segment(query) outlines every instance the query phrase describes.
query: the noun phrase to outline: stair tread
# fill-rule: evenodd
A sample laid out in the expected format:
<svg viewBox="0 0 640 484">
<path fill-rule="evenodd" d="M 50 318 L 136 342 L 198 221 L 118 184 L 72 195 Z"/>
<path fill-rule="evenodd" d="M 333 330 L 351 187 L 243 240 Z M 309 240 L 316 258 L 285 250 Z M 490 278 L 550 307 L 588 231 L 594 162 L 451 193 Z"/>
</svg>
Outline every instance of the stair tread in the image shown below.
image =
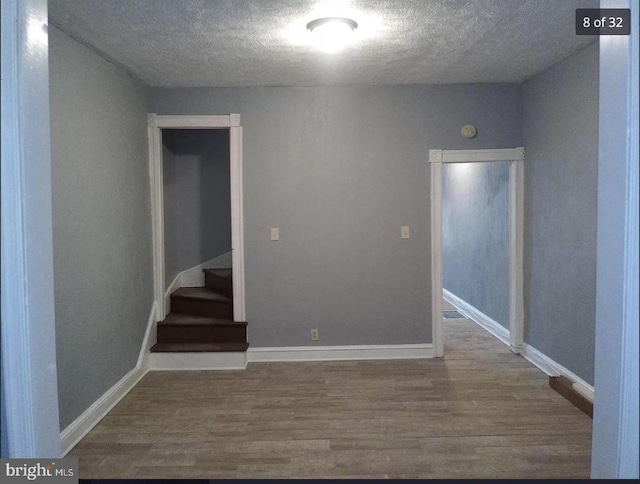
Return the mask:
<svg viewBox="0 0 640 484">
<path fill-rule="evenodd" d="M 204 268 L 203 271 L 212 271 L 210 272 L 217 271 L 230 271 L 233 269 L 230 267 L 228 268 Z"/>
<path fill-rule="evenodd" d="M 211 269 L 202 269 L 206 277 L 214 277 L 222 280 L 232 282 L 233 278 L 232 268 L 224 269 L 226 268 L 213 268 Z"/>
<path fill-rule="evenodd" d="M 204 287 L 183 287 L 178 289 L 171 294 L 171 298 L 177 297 L 182 298 L 197 299 L 211 301 L 231 303 L 231 299 L 215 292 L 203 286 Z"/>
<path fill-rule="evenodd" d="M 149 350 L 152 352 L 242 352 L 246 351 L 249 345 L 248 343 L 157 343 Z"/>
<path fill-rule="evenodd" d="M 169 313 L 164 321 L 158 322 L 158 326 L 246 326 L 247 322 L 238 322 L 228 319 L 222 319 L 184 314 L 176 313 Z"/>
</svg>

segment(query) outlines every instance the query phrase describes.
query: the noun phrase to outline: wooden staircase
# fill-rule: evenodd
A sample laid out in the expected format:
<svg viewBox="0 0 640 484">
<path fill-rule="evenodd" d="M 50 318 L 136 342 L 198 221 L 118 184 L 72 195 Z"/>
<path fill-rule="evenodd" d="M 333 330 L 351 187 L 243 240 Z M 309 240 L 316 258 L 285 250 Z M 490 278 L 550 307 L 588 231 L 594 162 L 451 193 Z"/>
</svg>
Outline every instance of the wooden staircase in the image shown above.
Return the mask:
<svg viewBox="0 0 640 484">
<path fill-rule="evenodd" d="M 164 320 L 157 323 L 157 343 L 149 350 L 154 353 L 171 352 L 244 352 L 248 349 L 246 323 L 233 321 L 233 296 L 231 269 L 204 269 L 205 287 L 181 288 L 171 294 L 171 311 Z"/>
</svg>

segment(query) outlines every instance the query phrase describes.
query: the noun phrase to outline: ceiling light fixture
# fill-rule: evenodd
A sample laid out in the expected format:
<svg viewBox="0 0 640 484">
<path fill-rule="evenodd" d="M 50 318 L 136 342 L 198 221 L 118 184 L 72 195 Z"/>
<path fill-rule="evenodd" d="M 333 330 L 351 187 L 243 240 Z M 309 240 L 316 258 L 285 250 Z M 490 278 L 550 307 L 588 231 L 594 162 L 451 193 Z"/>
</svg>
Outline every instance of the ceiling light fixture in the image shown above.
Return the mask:
<svg viewBox="0 0 640 484">
<path fill-rule="evenodd" d="M 358 25 L 355 21 L 347 18 L 337 17 L 327 17 L 313 20 L 307 24 L 307 28 L 311 33 L 315 45 L 322 50 L 329 53 L 333 53 L 342 50 L 351 39 L 353 32 L 357 29 Z"/>
</svg>

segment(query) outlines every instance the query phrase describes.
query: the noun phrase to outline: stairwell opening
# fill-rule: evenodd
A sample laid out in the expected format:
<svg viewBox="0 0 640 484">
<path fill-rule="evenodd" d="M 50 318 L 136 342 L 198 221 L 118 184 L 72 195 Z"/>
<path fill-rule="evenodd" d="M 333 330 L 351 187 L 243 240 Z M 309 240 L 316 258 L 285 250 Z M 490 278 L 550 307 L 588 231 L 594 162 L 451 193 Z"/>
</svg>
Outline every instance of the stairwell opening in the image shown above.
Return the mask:
<svg viewBox="0 0 640 484">
<path fill-rule="evenodd" d="M 233 288 L 231 184 L 231 162 L 230 129 L 161 129 L 161 149 L 164 261 L 164 288 L 168 303 L 164 310 L 166 317 L 157 323 L 157 342 L 150 350 L 154 353 L 186 353 L 247 351 L 246 321 L 234 321 Z"/>
<path fill-rule="evenodd" d="M 508 340 L 509 316 L 509 176 L 510 162 L 505 161 L 474 163 L 449 163 L 443 166 L 442 200 L 443 228 L 443 295 L 445 302 L 457 309 L 465 309 L 477 319 L 482 318 L 477 324 L 488 322 Z M 461 330 L 454 325 L 447 325 L 447 332 Z M 444 318 L 448 319 L 445 311 Z M 445 351 L 447 341 L 445 337 Z"/>
</svg>

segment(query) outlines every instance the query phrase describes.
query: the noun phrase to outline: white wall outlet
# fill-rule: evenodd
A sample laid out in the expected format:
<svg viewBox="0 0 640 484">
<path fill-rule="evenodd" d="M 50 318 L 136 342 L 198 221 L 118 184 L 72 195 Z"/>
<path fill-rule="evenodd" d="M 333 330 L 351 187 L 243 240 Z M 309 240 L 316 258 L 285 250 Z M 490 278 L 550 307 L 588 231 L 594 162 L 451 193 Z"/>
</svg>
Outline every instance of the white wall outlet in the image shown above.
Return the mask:
<svg viewBox="0 0 640 484">
<path fill-rule="evenodd" d="M 270 237 L 271 241 L 278 241 L 279 239 L 279 228 L 275 227 L 272 227 L 270 230 Z"/>
<path fill-rule="evenodd" d="M 402 226 L 401 229 L 401 238 L 404 239 L 409 239 L 410 237 L 410 231 L 409 226 Z"/>
<path fill-rule="evenodd" d="M 319 336 L 318 329 L 311 329 L 311 340 L 313 341 L 317 341 L 319 340 Z"/>
</svg>

